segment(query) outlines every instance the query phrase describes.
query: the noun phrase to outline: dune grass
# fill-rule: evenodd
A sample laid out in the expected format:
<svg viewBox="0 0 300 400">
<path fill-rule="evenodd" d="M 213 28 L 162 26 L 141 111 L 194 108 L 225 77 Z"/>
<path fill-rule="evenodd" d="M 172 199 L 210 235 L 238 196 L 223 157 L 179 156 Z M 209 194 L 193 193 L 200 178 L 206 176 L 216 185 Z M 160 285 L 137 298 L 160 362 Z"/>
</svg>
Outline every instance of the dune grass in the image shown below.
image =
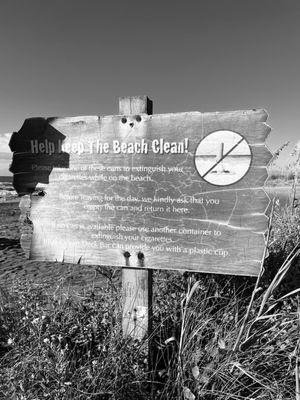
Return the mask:
<svg viewBox="0 0 300 400">
<path fill-rule="evenodd" d="M 120 284 L 113 274 L 105 273 L 108 278 L 102 290 L 95 291 L 92 285 L 76 296 L 70 293 L 68 283 L 61 280 L 49 295 L 41 285 L 15 283 L 10 289 L 1 287 L 0 298 L 0 398 L 21 400 L 56 399 L 176 399 L 192 400 L 233 399 L 277 400 L 300 399 L 299 379 L 300 305 L 298 289 L 300 285 L 299 259 L 300 213 L 287 207 L 283 209 L 275 206 L 270 239 L 269 255 L 264 264 L 264 272 L 258 284 L 253 278 L 194 273 L 178 273 L 170 271 L 154 271 L 153 333 L 150 339 L 153 362 L 149 368 L 147 357 L 147 341 L 140 342 L 122 338 L 121 325 L 122 303 L 120 297 Z"/>
<path fill-rule="evenodd" d="M 281 168 L 275 165 L 273 165 L 268 168 L 269 174 L 268 179 L 266 184 L 268 185 L 266 186 L 282 186 L 291 187 L 296 176 L 300 177 L 299 176 L 299 167 L 296 171 L 294 167 L 292 167 L 286 166 Z"/>
</svg>

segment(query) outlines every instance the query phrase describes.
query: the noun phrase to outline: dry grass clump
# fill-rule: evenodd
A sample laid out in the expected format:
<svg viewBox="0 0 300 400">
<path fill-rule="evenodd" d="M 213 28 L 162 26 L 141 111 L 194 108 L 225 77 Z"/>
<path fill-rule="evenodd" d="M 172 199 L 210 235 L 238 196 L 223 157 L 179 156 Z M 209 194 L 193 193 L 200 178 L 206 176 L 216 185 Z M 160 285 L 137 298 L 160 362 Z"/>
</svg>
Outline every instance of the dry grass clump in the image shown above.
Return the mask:
<svg viewBox="0 0 300 400">
<path fill-rule="evenodd" d="M 92 289 L 84 295 L 71 296 L 67 287 L 61 284 L 54 288 L 52 295 L 46 294 L 41 286 L 31 284 L 25 287 L 17 284 L 10 290 L 0 289 L 0 398 L 22 400 L 55 399 L 136 399 L 229 400 L 240 399 L 279 400 L 300 399 L 299 370 L 300 321 L 299 286 L 294 278 L 299 266 L 300 211 L 275 207 L 270 238 L 269 256 L 264 264 L 265 272 L 257 285 L 254 278 L 201 274 L 155 271 L 154 286 L 153 333 L 150 339 L 153 348 L 150 369 L 145 356 L 147 341 L 139 342 L 122 338 L 120 288 L 118 284 L 108 279 L 104 289 L 96 293 Z"/>
<path fill-rule="evenodd" d="M 286 142 L 277 149 L 273 155 L 272 161 L 269 166 L 269 171 L 268 184 L 272 186 L 288 185 L 292 185 L 292 181 L 297 180 L 297 175 L 299 175 L 300 165 L 300 142 L 293 147 L 288 159 L 289 163 L 281 167 L 277 164 L 278 158 L 280 155 L 286 148 L 289 144 L 289 142 Z"/>
<path fill-rule="evenodd" d="M 96 297 L 92 292 L 82 299 L 68 298 L 67 289 L 60 286 L 53 297 L 45 296 L 42 287 L 21 287 L 16 284 L 11 294 L 2 290 L 0 308 L 1 306 L 0 329 L 1 340 L 0 383 L 0 398 L 7 399 L 108 399 L 139 398 L 140 384 L 145 378 L 145 358 L 141 350 L 143 344 L 137 342 L 132 343 L 122 339 L 119 296 L 117 291 L 108 286 Z"/>
<path fill-rule="evenodd" d="M 189 276 L 187 284 L 187 291 L 181 301 L 180 308 L 181 316 L 176 336 L 162 342 L 176 349 L 176 358 L 173 354 L 172 363 L 166 366 L 165 373 L 166 377 L 160 399 L 232 399 L 295 399 L 295 386 L 298 379 L 295 373 L 299 351 L 300 318 L 298 297 L 295 293 L 281 299 L 275 299 L 272 292 L 262 292 L 254 301 L 240 341 L 235 348 L 245 316 L 254 282 L 249 279 L 223 278 L 213 276 L 209 277 Z M 177 344 L 172 343 L 171 339 Z"/>
<path fill-rule="evenodd" d="M 280 168 L 275 166 L 271 166 L 273 167 L 270 167 L 269 172 L 268 183 L 273 184 L 275 183 L 277 185 L 281 183 L 282 184 L 290 184 L 292 180 L 293 180 L 295 176 L 295 172 L 293 170 L 286 167 Z"/>
</svg>

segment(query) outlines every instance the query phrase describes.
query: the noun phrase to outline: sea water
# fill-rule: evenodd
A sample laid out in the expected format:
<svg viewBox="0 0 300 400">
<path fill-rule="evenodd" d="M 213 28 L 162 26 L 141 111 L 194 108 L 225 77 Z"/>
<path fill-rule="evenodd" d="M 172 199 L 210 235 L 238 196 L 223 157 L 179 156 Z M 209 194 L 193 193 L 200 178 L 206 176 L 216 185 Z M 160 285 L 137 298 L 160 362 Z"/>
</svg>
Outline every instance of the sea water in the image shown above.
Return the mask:
<svg viewBox="0 0 300 400">
<path fill-rule="evenodd" d="M 0 202 L 5 202 L 13 200 L 17 198 L 17 193 L 14 188 L 12 184 L 12 178 L 10 177 L 2 177 L 1 175 L 0 180 Z"/>
</svg>

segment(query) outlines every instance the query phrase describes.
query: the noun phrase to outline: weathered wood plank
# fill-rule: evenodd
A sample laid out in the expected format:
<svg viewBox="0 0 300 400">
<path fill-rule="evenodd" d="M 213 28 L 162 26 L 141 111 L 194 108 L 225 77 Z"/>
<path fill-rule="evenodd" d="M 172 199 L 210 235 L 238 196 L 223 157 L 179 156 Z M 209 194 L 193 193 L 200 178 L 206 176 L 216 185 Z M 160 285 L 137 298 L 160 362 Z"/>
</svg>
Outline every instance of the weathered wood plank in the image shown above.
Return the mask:
<svg viewBox="0 0 300 400">
<path fill-rule="evenodd" d="M 24 251 L 26 257 L 29 259 L 31 246 L 33 229 L 33 225 L 30 219 L 30 214 L 31 200 L 29 195 L 24 195 L 20 200 L 19 206 L 20 210 L 19 226 L 20 236 L 20 242 L 21 246 Z"/>
<path fill-rule="evenodd" d="M 140 267 L 144 267 L 143 260 L 140 260 L 139 268 L 122 268 L 122 281 L 123 315 L 122 324 L 123 336 L 126 337 L 130 336 L 136 339 L 143 339 L 147 334 L 148 338 L 151 334 L 152 302 L 152 284 L 153 286 L 152 277 L 152 270 L 144 269 Z"/>
<path fill-rule="evenodd" d="M 131 252 L 130 262 L 133 267 L 139 268 L 138 253 L 143 253 L 145 267 L 150 268 L 166 268 L 255 275 L 258 271 L 264 247 L 264 233 L 267 227 L 265 212 L 270 201 L 262 188 L 267 176 L 266 166 L 272 155 L 264 145 L 269 129 L 265 123 L 267 116 L 264 110 L 215 113 L 194 112 L 174 114 L 148 115 L 141 113 L 128 114 L 133 110 L 129 104 L 127 111 L 123 105 L 122 115 L 98 117 L 49 118 L 43 131 L 49 136 L 59 133 L 63 138 L 63 150 L 68 156 L 67 169 L 55 164 L 50 174 L 45 196 L 37 202 L 33 201 L 31 215 L 34 227 L 31 255 L 32 259 L 61 260 L 91 264 L 111 264 L 124 267 L 124 252 Z M 218 164 L 222 163 L 231 170 L 227 175 L 221 171 L 215 171 L 218 184 L 211 184 L 200 170 L 198 164 L 207 162 L 214 167 L 215 149 L 203 156 L 198 150 L 201 144 L 209 135 L 222 130 L 233 132 L 233 137 L 246 139 L 244 149 L 249 149 L 248 155 L 242 151 L 228 155 L 227 136 L 223 136 L 224 160 L 219 157 Z M 49 156 L 39 154 L 37 158 L 24 155 L 24 162 L 20 163 L 20 148 L 15 154 L 15 165 L 23 165 L 26 170 L 32 162 L 42 166 L 52 165 Z M 242 163 L 250 162 L 242 176 L 234 179 Z M 230 152 L 241 142 L 228 142 Z M 44 178 L 32 173 L 34 184 Z M 212 254 L 208 248 L 218 249 L 218 254 Z M 225 183 L 229 176 L 233 183 Z M 23 167 L 14 167 L 18 172 Z"/>
<path fill-rule="evenodd" d="M 146 96 L 132 96 L 130 97 L 120 97 L 119 100 L 119 114 L 128 115 L 132 115 L 146 113 L 144 114 L 152 115 L 153 113 L 153 104 L 151 100 Z"/>
<path fill-rule="evenodd" d="M 122 325 L 123 337 L 129 336 L 138 339 L 142 339 L 146 336 L 151 337 L 152 309 L 152 271 L 144 268 L 145 259 L 145 255 L 140 252 L 136 255 L 131 255 L 131 251 L 127 251 L 122 254 L 126 256 L 127 266 L 130 266 L 130 257 L 138 260 L 138 268 L 134 269 L 122 268 L 122 294 L 123 306 Z M 152 102 L 147 96 L 139 97 L 135 97 L 119 98 L 119 113 L 127 115 L 127 118 L 120 120 L 124 125 L 129 123 L 127 120 L 128 116 L 141 113 L 152 114 Z M 140 115 L 133 121 L 131 116 L 130 128 L 136 125 L 141 129 L 141 118 Z"/>
<path fill-rule="evenodd" d="M 270 162 L 272 160 L 273 156 L 269 149 L 264 145 L 260 145 L 258 146 L 252 145 L 254 146 L 250 146 L 250 148 L 252 152 L 253 157 L 252 158 L 252 166 L 261 166 L 263 165 L 267 166 Z"/>
<path fill-rule="evenodd" d="M 219 130 L 230 130 L 241 134 L 245 136 L 249 144 L 263 144 L 267 138 L 271 129 L 265 122 L 267 119 L 268 115 L 265 110 L 260 109 L 258 110 L 251 110 L 227 112 L 204 113 L 204 134 L 205 134 Z"/>
<path fill-rule="evenodd" d="M 15 153 L 13 159 L 10 169 L 11 172 L 15 173 L 24 173 L 26 172 L 38 177 L 40 173 L 46 173 L 50 174 L 53 168 L 68 168 L 69 164 L 68 155 L 67 153 L 54 154 L 50 155 L 44 154 L 36 154 L 21 152 L 23 153 Z"/>
</svg>

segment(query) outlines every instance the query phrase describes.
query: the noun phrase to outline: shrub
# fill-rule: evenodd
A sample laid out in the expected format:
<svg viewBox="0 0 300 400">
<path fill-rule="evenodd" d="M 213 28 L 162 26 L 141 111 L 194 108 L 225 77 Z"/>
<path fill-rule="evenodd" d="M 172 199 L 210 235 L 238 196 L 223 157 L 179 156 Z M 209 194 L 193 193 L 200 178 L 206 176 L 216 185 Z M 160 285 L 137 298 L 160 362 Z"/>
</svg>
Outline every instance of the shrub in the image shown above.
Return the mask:
<svg viewBox="0 0 300 400">
<path fill-rule="evenodd" d="M 299 376 L 298 363 L 300 328 L 300 308 L 294 271 L 299 271 L 297 247 L 300 235 L 300 215 L 289 208 L 280 209 L 275 207 L 269 254 L 264 266 L 266 271 L 257 287 L 254 278 L 195 273 L 178 273 L 171 271 L 154 271 L 153 332 L 149 341 L 152 346 L 152 362 L 150 371 L 147 361 L 147 341 L 136 341 L 122 338 L 121 326 L 122 304 L 120 297 L 120 285 L 109 278 L 101 291 L 96 293 L 92 290 L 70 296 L 68 289 L 62 285 L 49 296 L 41 285 L 15 283 L 13 287 L 1 290 L 0 295 L 0 398 L 32 400 L 44 398 L 55 399 L 179 399 L 187 400 L 198 399 L 210 400 L 217 399 L 295 399 L 295 387 L 299 388 Z"/>
</svg>

